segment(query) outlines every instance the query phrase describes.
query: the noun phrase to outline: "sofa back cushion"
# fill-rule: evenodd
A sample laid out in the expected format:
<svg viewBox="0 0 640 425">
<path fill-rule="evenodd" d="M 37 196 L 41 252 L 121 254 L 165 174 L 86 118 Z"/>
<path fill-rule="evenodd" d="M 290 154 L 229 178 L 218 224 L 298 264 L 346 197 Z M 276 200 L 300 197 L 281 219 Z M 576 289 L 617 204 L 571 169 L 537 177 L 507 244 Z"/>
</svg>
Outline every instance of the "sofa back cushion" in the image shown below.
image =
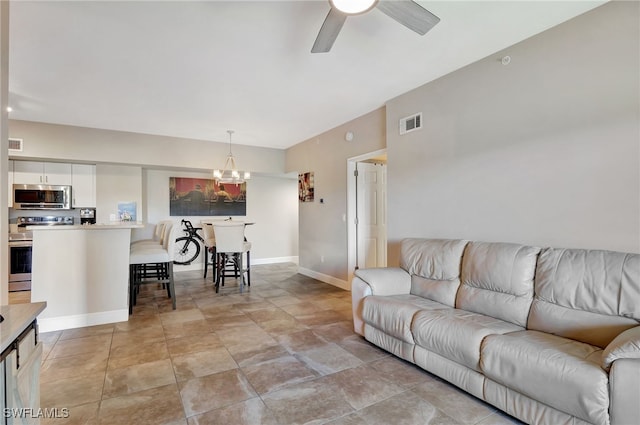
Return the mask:
<svg viewBox="0 0 640 425">
<path fill-rule="evenodd" d="M 461 240 L 427 239 L 404 239 L 401 244 L 400 267 L 407 271 L 411 276 L 411 294 L 430 299 L 452 307 L 454 306 L 456 294 L 460 283 L 460 271 L 462 255 L 467 241 Z"/>
<path fill-rule="evenodd" d="M 640 255 L 598 250 L 546 248 L 541 252 L 537 266 L 535 282 L 535 295 L 527 327 L 584 342 L 604 348 L 619 334 L 627 329 L 638 325 L 640 318 Z"/>
<path fill-rule="evenodd" d="M 526 326 L 529 311 L 533 297 L 533 282 L 537 258 L 540 248 L 516 244 L 504 243 L 470 242 L 467 246 L 463 256 L 461 275 L 461 283 L 456 300 L 456 307 L 507 321 L 523 327 Z"/>
</svg>

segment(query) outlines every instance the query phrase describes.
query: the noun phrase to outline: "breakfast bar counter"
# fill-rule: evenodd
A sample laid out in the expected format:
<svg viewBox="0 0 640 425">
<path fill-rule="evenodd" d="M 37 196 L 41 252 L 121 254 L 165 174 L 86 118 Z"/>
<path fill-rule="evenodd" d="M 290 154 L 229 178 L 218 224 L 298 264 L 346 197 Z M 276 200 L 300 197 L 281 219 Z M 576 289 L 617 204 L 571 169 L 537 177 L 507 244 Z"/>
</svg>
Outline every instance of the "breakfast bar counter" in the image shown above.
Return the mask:
<svg viewBox="0 0 640 425">
<path fill-rule="evenodd" d="M 141 223 L 117 223 L 111 224 L 48 226 L 31 226 L 27 229 L 33 231 L 31 302 L 47 301 L 47 308 L 38 319 L 41 332 L 118 322 L 128 320 L 128 299 L 129 257 L 131 234 L 131 229 L 144 227 Z"/>
</svg>

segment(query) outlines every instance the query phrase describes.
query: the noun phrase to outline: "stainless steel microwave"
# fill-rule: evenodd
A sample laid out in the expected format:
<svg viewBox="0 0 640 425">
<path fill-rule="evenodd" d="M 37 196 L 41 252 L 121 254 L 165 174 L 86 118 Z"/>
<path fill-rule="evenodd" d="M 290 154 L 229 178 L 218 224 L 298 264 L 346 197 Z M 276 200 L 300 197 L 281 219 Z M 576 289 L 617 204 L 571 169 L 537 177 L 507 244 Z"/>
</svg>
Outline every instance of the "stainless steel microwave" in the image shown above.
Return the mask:
<svg viewBox="0 0 640 425">
<path fill-rule="evenodd" d="M 13 209 L 45 209 L 66 210 L 71 209 L 71 186 L 37 185 L 13 184 Z"/>
</svg>

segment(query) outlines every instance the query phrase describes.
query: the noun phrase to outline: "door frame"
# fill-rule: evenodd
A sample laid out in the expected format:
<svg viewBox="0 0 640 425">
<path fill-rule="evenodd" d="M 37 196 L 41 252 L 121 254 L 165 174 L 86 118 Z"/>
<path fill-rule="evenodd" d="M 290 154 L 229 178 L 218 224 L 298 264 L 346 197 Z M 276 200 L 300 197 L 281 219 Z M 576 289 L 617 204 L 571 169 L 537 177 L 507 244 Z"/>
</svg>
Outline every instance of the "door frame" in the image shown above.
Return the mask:
<svg viewBox="0 0 640 425">
<path fill-rule="evenodd" d="M 353 157 L 347 159 L 347 213 L 345 219 L 347 226 L 347 233 L 348 283 L 350 289 L 353 276 L 355 271 L 357 254 L 356 212 L 357 200 L 357 187 L 354 173 L 356 169 L 356 163 L 374 158 L 387 153 L 387 149 L 385 148 Z"/>
</svg>

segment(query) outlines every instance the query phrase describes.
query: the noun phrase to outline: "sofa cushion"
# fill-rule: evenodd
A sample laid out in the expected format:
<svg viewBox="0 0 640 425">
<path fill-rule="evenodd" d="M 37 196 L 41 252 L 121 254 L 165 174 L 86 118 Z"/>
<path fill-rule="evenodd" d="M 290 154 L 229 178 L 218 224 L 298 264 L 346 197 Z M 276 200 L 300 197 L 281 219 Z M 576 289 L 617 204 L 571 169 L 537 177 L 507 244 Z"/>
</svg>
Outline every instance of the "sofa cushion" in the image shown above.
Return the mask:
<svg viewBox="0 0 640 425">
<path fill-rule="evenodd" d="M 487 377 L 533 399 L 591 423 L 604 424 L 609 423 L 608 412 L 609 404 L 608 375 L 600 366 L 602 351 L 598 347 L 561 337 L 536 331 L 523 331 L 502 335 L 488 335 L 482 344 L 480 368 Z"/>
<path fill-rule="evenodd" d="M 527 328 L 551 333 L 584 342 L 604 348 L 619 334 L 627 329 L 637 326 L 640 317 L 640 255 L 598 250 L 546 248 L 541 252 L 537 266 L 535 282 L 535 295 Z"/>
<path fill-rule="evenodd" d="M 365 323 L 378 329 L 386 333 L 403 342 L 414 343 L 414 339 L 411 330 L 411 325 L 415 315 L 419 311 L 425 309 L 451 309 L 451 307 L 417 296 L 409 295 L 379 296 L 374 295 L 365 297 L 362 301 L 363 305 L 362 318 Z"/>
<path fill-rule="evenodd" d="M 422 296 L 449 306 L 454 307 L 455 298 L 460 282 L 460 271 L 462 255 L 467 242 L 463 240 L 421 239 L 404 239 L 401 244 L 400 266 L 412 276 L 411 283 L 411 294 Z"/>
<path fill-rule="evenodd" d="M 497 333 L 499 334 L 523 330 L 522 327 L 492 317 L 457 309 L 435 310 L 436 309 L 419 311 L 414 317 L 412 331 L 416 345 L 427 349 L 451 360 L 475 370 L 479 371 L 480 347 L 483 339 L 488 335 Z"/>
<path fill-rule="evenodd" d="M 507 321 L 522 327 L 526 326 L 529 310 L 533 297 L 533 281 L 537 258 L 540 248 L 506 243 L 471 242 L 466 247 L 463 258 L 461 274 L 461 283 L 456 300 L 456 307 L 465 310 L 487 315 Z"/>
</svg>

